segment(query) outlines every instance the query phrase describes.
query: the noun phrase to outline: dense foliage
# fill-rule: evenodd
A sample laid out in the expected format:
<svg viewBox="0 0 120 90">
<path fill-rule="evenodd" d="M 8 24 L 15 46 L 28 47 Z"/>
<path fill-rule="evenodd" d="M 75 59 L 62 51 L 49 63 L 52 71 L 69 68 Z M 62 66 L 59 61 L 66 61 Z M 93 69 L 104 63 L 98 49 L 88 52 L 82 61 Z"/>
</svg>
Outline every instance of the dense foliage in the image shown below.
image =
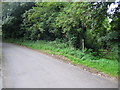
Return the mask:
<svg viewBox="0 0 120 90">
<path fill-rule="evenodd" d="M 7 3 L 3 2 L 2 7 L 2 16 L 3 26 L 2 24 L 3 36 L 5 38 L 18 38 L 23 37 L 23 31 L 20 31 L 20 26 L 23 20 L 21 16 L 25 11 L 31 9 L 32 7 L 33 5 L 34 7 L 34 3 L 26 3 L 18 2 L 20 3 L 16 2 L 8 2 L 10 3 L 6 2 Z"/>
<path fill-rule="evenodd" d="M 35 6 L 33 3 L 9 3 L 5 4 L 5 9 L 4 7 L 5 14 L 3 19 L 7 22 L 3 22 L 3 37 L 6 38 L 22 38 L 25 40 L 53 40 L 60 39 L 64 42 L 68 42 L 69 43 L 69 47 L 74 47 L 78 49 L 82 49 L 84 44 L 85 49 L 91 49 L 97 52 L 99 52 L 102 48 L 102 52 L 106 50 L 111 52 L 112 50 L 116 56 L 118 52 L 117 50 L 119 30 L 120 16 L 119 7 L 120 4 L 116 2 L 119 5 L 113 10 L 116 10 L 112 14 L 108 12 L 107 11 L 112 2 L 107 3 L 105 2 L 69 2 L 71 3 L 65 2 L 37 2 L 36 1 Z M 5 12 L 8 12 L 8 8 L 12 8 L 9 14 Z M 23 4 L 24 6 L 19 7 L 21 6 L 19 5 Z M 14 11 L 13 7 L 16 7 Z M 6 6 L 6 4 L 7 5 L 7 9 Z M 112 21 L 109 20 L 112 19 Z M 7 4 L 12 4 L 10 5 Z M 17 12 L 20 11 L 22 12 Z"/>
</svg>

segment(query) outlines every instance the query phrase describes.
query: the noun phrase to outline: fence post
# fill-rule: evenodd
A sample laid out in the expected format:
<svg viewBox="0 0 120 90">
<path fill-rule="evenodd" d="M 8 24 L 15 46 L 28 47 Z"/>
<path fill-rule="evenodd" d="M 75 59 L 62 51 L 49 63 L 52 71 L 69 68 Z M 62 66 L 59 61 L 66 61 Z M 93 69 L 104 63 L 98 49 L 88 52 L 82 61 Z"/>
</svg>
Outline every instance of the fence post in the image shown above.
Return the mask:
<svg viewBox="0 0 120 90">
<path fill-rule="evenodd" d="M 84 53 L 84 39 L 82 39 L 82 50 Z"/>
</svg>

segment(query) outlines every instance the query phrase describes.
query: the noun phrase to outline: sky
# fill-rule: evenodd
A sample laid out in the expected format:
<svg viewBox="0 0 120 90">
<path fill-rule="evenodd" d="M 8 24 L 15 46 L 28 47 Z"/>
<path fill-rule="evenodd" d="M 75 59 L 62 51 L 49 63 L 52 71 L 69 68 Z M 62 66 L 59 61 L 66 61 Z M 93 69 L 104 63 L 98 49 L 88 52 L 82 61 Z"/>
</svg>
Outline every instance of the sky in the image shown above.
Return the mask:
<svg viewBox="0 0 120 90">
<path fill-rule="evenodd" d="M 114 14 L 115 10 L 118 6 L 120 4 L 120 0 L 114 0 L 116 1 L 109 6 L 108 5 L 108 10 L 106 11 L 110 14 Z"/>
</svg>

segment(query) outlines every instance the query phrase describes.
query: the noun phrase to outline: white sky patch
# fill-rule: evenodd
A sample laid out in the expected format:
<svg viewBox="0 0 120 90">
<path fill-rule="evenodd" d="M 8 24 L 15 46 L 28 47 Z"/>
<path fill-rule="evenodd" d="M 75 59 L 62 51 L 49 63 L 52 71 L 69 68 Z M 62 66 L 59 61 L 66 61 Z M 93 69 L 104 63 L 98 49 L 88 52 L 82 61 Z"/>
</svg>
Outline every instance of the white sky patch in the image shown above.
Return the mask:
<svg viewBox="0 0 120 90">
<path fill-rule="evenodd" d="M 109 22 L 113 21 L 112 20 L 112 19 L 108 17 Z"/>
<path fill-rule="evenodd" d="M 120 2 L 120 0 L 116 0 L 114 4 L 113 2 L 109 7 L 108 5 L 108 10 L 106 11 L 110 14 L 114 14 L 116 8 L 118 7 L 119 3 L 117 2 Z"/>
<path fill-rule="evenodd" d="M 116 0 L 115 2 L 120 2 L 120 0 Z"/>
</svg>

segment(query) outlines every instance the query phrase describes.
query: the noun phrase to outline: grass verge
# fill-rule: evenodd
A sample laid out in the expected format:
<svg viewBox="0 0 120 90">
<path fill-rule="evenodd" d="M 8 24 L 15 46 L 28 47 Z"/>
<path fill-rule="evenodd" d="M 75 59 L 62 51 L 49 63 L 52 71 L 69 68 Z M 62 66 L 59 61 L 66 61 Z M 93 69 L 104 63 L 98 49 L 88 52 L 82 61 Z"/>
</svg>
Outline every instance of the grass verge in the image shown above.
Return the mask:
<svg viewBox="0 0 120 90">
<path fill-rule="evenodd" d="M 7 42 L 16 43 L 20 45 L 23 45 L 29 47 L 33 49 L 41 50 L 45 50 L 47 53 L 52 54 L 58 55 L 62 55 L 66 57 L 75 64 L 80 64 L 84 65 L 88 67 L 94 68 L 99 71 L 109 75 L 113 77 L 117 77 L 118 75 L 118 61 L 116 60 L 112 60 L 108 59 L 100 58 L 96 56 L 93 56 L 92 53 L 84 52 L 83 52 L 80 50 L 78 50 L 72 47 L 68 47 L 70 46 L 66 43 L 63 43 L 59 41 L 41 41 L 43 40 L 37 41 L 31 41 L 27 40 L 29 41 L 23 40 L 25 41 L 21 40 L 10 39 L 8 40 L 4 40 Z"/>
</svg>

